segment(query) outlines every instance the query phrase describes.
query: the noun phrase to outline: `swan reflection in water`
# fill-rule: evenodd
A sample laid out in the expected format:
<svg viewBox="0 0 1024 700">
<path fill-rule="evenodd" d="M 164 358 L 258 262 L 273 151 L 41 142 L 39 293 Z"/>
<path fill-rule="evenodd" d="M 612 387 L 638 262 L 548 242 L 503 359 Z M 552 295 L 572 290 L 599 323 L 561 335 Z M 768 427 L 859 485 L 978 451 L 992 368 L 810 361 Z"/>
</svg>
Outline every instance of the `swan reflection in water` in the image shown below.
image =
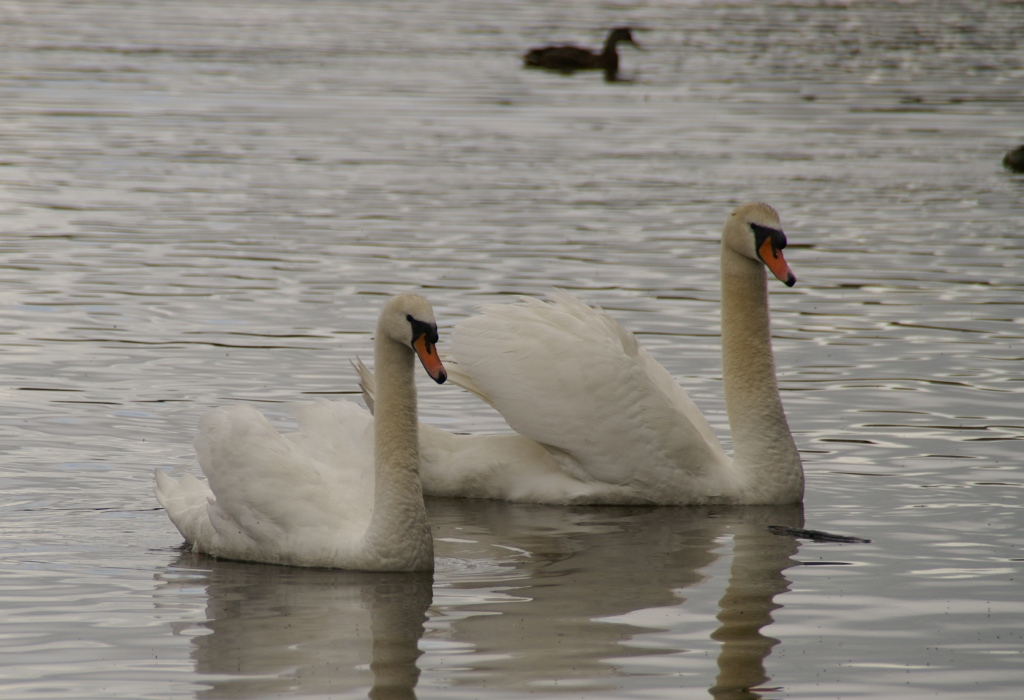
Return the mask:
<svg viewBox="0 0 1024 700">
<path fill-rule="evenodd" d="M 570 509 L 472 500 L 428 499 L 438 558 L 436 574 L 383 574 L 304 569 L 228 562 L 184 554 L 167 570 L 158 605 L 172 605 L 172 596 L 194 593 L 198 584 L 205 589 L 206 620 L 177 624 L 179 633 L 192 636 L 192 656 L 205 688 L 196 697 L 227 698 L 347 693 L 375 698 L 415 698 L 416 684 L 517 693 L 568 690 L 599 694 L 639 687 L 676 687 L 693 692 L 705 687 L 713 698 L 759 699 L 768 679 L 764 662 L 778 641 L 762 633 L 780 604 L 774 598 L 789 589 L 784 571 L 795 564 L 797 541 L 769 533 L 767 525 L 803 527 L 800 505 L 660 508 L 587 507 Z M 660 627 L 671 633 L 640 641 L 656 627 L 659 610 L 685 610 L 687 590 L 701 584 L 723 589 L 716 621 L 689 614 L 684 640 L 677 620 Z M 718 672 L 708 669 L 703 653 L 686 656 L 693 634 L 718 642 Z M 708 569 L 725 554 L 732 539 L 729 581 L 714 582 Z M 661 657 L 655 671 L 634 669 L 653 656 Z M 666 654 L 681 666 L 663 674 Z"/>
<path fill-rule="evenodd" d="M 428 573 L 369 573 L 299 568 L 215 560 L 205 555 L 182 554 L 165 576 L 169 589 L 162 592 L 158 605 L 168 605 L 167 593 L 184 594 L 199 585 L 205 587 L 206 619 L 195 623 L 176 623 L 174 632 L 192 637 L 192 658 L 206 688 L 195 693 L 197 698 L 246 698 L 351 693 L 371 687 L 370 698 L 385 700 L 412 699 L 419 676 L 419 644 L 432 594 L 433 576 Z"/>
</svg>

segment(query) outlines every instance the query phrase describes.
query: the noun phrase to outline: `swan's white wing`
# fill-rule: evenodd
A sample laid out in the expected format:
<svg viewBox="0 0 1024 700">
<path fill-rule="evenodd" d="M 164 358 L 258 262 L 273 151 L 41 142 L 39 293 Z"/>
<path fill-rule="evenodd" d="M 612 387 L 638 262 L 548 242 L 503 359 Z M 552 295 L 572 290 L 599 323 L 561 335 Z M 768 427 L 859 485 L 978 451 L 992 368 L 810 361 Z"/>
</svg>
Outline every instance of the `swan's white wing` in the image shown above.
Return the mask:
<svg viewBox="0 0 1024 700">
<path fill-rule="evenodd" d="M 629 486 L 624 488 L 580 479 L 566 472 L 545 446 L 522 435 L 463 435 L 453 434 L 422 422 L 419 427 L 421 461 L 421 480 L 424 493 L 430 496 L 484 498 L 553 505 L 582 504 L 646 504 L 657 500 Z M 374 373 L 359 360 L 354 363 L 359 375 L 363 398 L 372 411 L 375 400 L 376 382 Z M 458 384 L 465 389 L 478 392 L 467 375 L 458 371 L 453 359 L 447 356 L 445 363 L 450 378 L 455 371 L 459 377 Z M 487 402 L 489 397 L 479 394 Z"/>
<path fill-rule="evenodd" d="M 706 489 L 703 493 L 714 494 L 723 476 L 720 466 L 729 463 L 711 429 L 695 405 L 661 365 L 637 344 L 635 337 L 602 311 L 590 308 L 568 293 L 557 293 L 549 302 L 526 298 L 516 304 L 486 305 L 480 314 L 456 325 L 453 336 L 453 355 L 458 365 L 449 368 L 452 380 L 484 398 L 500 412 L 514 430 L 544 445 L 569 474 L 584 481 L 641 487 L 644 492 L 655 493 L 659 487 L 674 488 L 684 483 Z"/>
<path fill-rule="evenodd" d="M 217 409 L 204 414 L 195 443 L 198 460 L 208 481 L 204 520 L 198 495 L 206 487 L 188 474 L 176 482 L 168 475 L 158 476 L 158 492 L 173 522 L 197 550 L 231 558 L 306 565 L 336 566 L 357 549 L 370 520 L 373 501 L 373 455 L 372 416 L 351 402 L 322 402 L 296 407 L 300 431 L 282 436 L 260 412 L 248 405 Z"/>
</svg>

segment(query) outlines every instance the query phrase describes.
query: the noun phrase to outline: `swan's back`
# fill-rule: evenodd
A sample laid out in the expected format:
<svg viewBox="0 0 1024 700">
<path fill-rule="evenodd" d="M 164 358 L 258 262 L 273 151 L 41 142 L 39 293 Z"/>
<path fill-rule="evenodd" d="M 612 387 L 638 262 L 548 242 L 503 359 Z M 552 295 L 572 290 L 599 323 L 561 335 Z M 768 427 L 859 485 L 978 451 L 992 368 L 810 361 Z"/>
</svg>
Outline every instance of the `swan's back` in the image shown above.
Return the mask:
<svg viewBox="0 0 1024 700">
<path fill-rule="evenodd" d="M 525 298 L 518 303 L 484 306 L 479 315 L 457 324 L 453 338 L 453 380 L 480 394 L 500 412 L 514 430 L 544 445 L 568 474 L 585 481 L 636 487 L 641 493 L 656 494 L 663 488 L 677 492 L 682 485 L 711 495 L 734 486 L 728 460 L 705 418 L 663 367 L 638 345 L 634 336 L 601 310 L 590 308 L 568 293 L 557 293 L 548 301 Z"/>
</svg>

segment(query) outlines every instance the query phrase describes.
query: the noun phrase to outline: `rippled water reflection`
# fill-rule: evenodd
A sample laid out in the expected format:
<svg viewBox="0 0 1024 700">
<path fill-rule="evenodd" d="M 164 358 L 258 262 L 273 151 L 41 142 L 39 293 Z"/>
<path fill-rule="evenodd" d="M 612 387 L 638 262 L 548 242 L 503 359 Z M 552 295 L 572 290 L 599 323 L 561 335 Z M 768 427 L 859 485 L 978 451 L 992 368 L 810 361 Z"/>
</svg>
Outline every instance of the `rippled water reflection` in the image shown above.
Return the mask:
<svg viewBox="0 0 1024 700">
<path fill-rule="evenodd" d="M 1024 675 L 1021 438 L 1024 179 L 999 168 L 1003 153 L 1022 140 L 1024 7 L 1015 2 L 643 2 L 624 5 L 434 2 L 10 2 L 0 3 L 0 119 L 0 341 L 3 350 L 0 618 L 3 697 L 410 697 L 520 697 L 524 694 L 599 697 L 1016 697 Z M 782 212 L 798 286 L 771 289 L 776 352 L 784 401 L 808 470 L 804 512 L 769 509 L 557 509 L 439 500 L 430 502 L 440 563 L 432 580 L 242 565 L 183 555 L 177 534 L 151 496 L 152 469 L 187 464 L 197 418 L 206 408 L 240 400 L 264 404 L 356 391 L 348 358 L 370 355 L 370 333 L 382 296 L 416 287 L 432 298 L 445 334 L 480 302 L 562 286 L 611 311 L 684 383 L 721 435 L 727 436 L 718 357 L 717 234 L 729 208 L 750 198 L 768 200 Z M 595 44 L 613 24 L 632 24 L 644 51 L 622 48 L 623 84 L 523 70 L 517 53 L 548 40 Z M 423 387 L 423 418 L 455 431 L 502 431 L 501 419 L 452 387 Z M 771 535 L 764 524 L 800 525 L 870 538 L 871 544 L 822 544 Z"/>
</svg>

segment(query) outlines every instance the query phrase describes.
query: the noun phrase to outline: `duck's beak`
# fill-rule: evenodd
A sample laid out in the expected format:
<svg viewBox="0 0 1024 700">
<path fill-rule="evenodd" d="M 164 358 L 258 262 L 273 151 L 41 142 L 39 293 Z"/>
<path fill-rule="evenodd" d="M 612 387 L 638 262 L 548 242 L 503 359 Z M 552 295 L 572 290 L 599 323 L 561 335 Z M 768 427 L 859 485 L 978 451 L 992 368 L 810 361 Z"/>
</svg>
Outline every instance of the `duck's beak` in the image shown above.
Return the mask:
<svg viewBox="0 0 1024 700">
<path fill-rule="evenodd" d="M 782 253 L 781 249 L 777 248 L 771 236 L 767 236 L 761 244 L 758 253 L 760 258 L 776 277 L 778 279 L 791 288 L 796 282 L 796 278 L 790 269 Z"/>
<path fill-rule="evenodd" d="M 447 377 L 447 373 L 439 357 L 434 344 L 428 337 L 426 333 L 418 336 L 413 342 L 413 347 L 427 373 L 433 380 L 439 384 L 445 383 Z"/>
</svg>

